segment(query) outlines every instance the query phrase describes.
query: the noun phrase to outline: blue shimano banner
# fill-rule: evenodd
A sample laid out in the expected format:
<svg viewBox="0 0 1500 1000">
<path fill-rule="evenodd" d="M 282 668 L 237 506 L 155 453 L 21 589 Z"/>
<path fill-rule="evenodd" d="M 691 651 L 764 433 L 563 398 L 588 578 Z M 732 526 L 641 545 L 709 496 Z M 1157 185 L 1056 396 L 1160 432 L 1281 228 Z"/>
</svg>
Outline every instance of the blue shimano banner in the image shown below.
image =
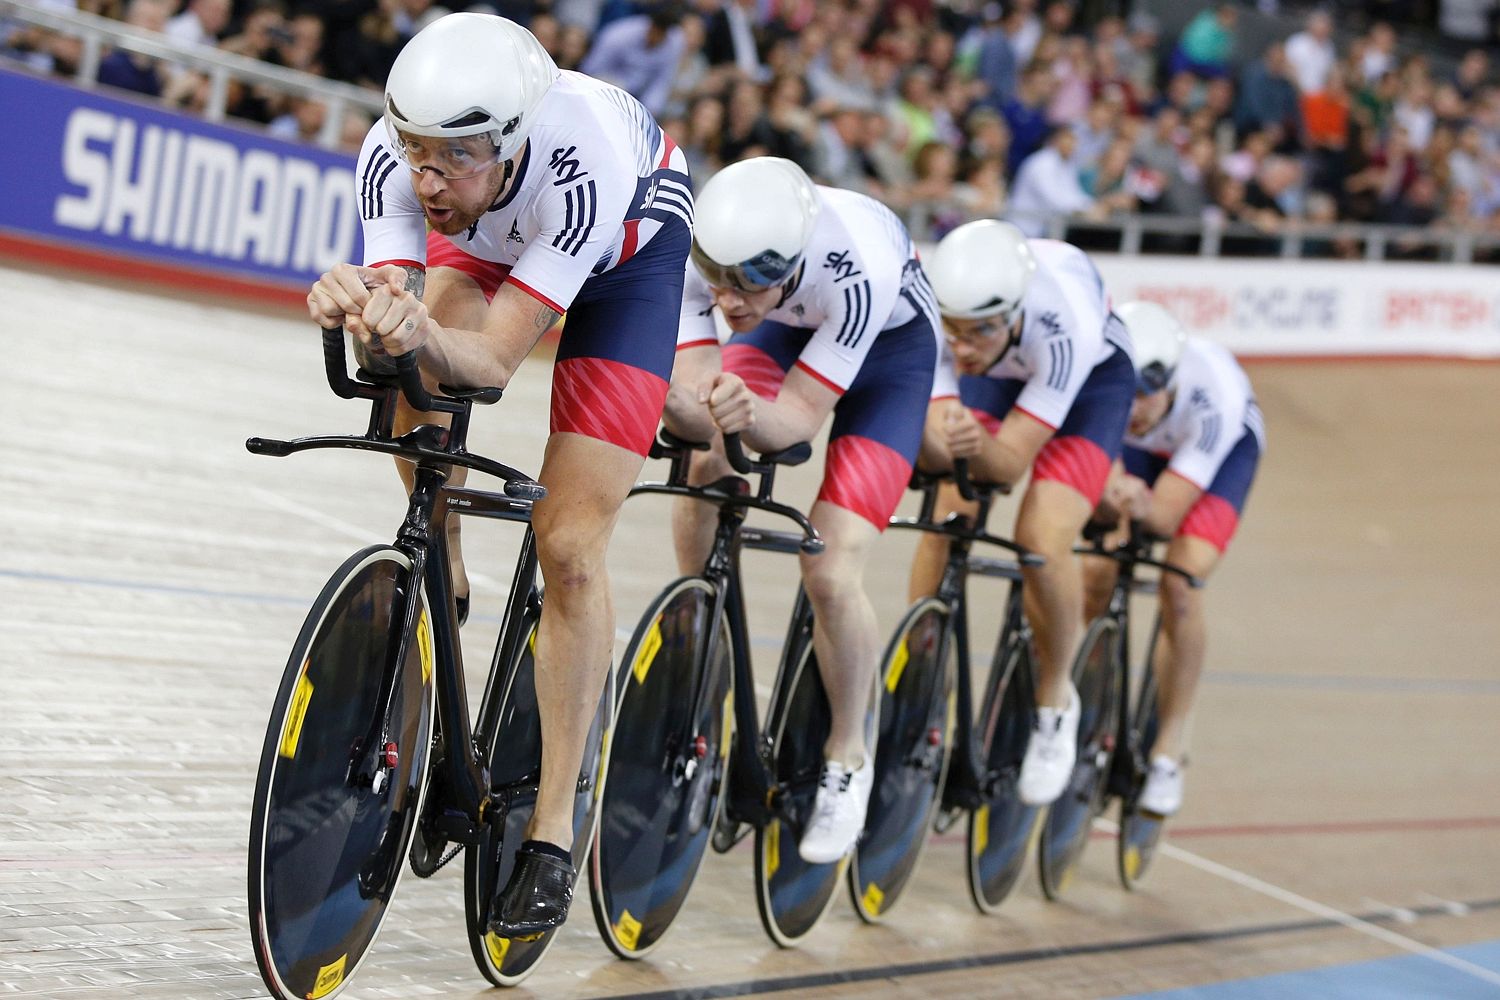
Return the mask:
<svg viewBox="0 0 1500 1000">
<path fill-rule="evenodd" d="M 360 259 L 360 234 L 353 171 L 355 157 L 277 140 L 237 128 L 208 123 L 144 104 L 0 69 L 0 117 L 15 135 L 0 163 L 0 229 L 160 264 L 177 264 L 291 286 L 304 286 L 337 262 Z"/>
</svg>

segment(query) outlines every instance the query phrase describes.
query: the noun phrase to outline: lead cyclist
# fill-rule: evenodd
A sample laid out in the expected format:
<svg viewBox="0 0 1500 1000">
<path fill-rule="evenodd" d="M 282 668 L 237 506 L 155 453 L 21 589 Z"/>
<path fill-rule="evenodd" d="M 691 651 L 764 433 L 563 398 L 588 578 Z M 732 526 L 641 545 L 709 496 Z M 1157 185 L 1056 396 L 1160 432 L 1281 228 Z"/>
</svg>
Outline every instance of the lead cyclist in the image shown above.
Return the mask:
<svg viewBox="0 0 1500 1000">
<path fill-rule="evenodd" d="M 491 900 L 488 928 L 501 937 L 521 937 L 557 927 L 566 917 L 575 878 L 571 856 L 573 799 L 585 741 L 612 658 L 615 619 L 604 555 L 620 509 L 644 462 L 667 394 L 693 214 L 691 185 L 684 155 L 638 101 L 620 89 L 576 72 L 560 71 L 535 37 L 513 21 L 491 15 L 463 12 L 442 17 L 417 34 L 398 56 L 387 81 L 384 116 L 366 136 L 357 167 L 365 263 L 336 265 L 308 293 L 309 315 L 325 328 L 341 325 L 358 339 L 356 351 L 366 368 L 388 362 L 384 356 L 415 351 L 426 383 L 505 387 L 530 350 L 565 310 L 568 314 L 553 374 L 550 431 L 539 479 L 549 492 L 532 513 L 546 596 L 536 643 L 536 685 L 543 736 L 542 768 L 536 804 L 510 880 Z M 461 616 L 469 598 L 454 518 L 449 532 Z M 402 408 L 396 431 L 440 419 Z M 397 463 L 408 490 L 412 469 Z"/>
</svg>

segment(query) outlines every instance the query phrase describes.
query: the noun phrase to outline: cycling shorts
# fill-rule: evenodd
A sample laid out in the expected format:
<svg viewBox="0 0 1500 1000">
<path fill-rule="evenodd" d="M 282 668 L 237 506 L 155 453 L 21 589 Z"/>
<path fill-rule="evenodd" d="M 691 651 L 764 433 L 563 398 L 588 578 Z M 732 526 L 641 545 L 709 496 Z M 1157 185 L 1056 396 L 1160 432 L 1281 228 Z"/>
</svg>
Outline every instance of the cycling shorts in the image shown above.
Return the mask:
<svg viewBox="0 0 1500 1000">
<path fill-rule="evenodd" d="M 1260 445 L 1254 433 L 1247 429 L 1222 462 L 1213 479 L 1178 528 L 1177 535 L 1199 537 L 1213 544 L 1223 554 L 1234 535 L 1254 478 L 1260 457 Z M 1123 456 L 1125 470 L 1153 486 L 1168 465 L 1171 458 L 1126 445 Z"/>
<path fill-rule="evenodd" d="M 550 431 L 576 433 L 610 443 L 644 456 L 656 434 L 671 374 L 690 237 L 688 225 L 673 217 L 626 263 L 587 279 L 568 308 L 557 351 L 553 377 Z M 440 234 L 428 233 L 428 267 L 451 267 L 471 277 L 490 301 L 509 273 L 509 267 L 471 256 Z"/>
<path fill-rule="evenodd" d="M 936 334 L 925 316 L 919 315 L 903 325 L 881 331 L 847 390 L 842 393 L 834 408 L 824 475 L 818 498 L 859 515 L 883 531 L 905 491 L 920 444 L 937 355 Z M 785 378 L 816 331 L 766 320 L 751 331 L 734 335 L 723 348 L 723 368 L 741 376 L 751 390 L 767 400 L 775 400 Z"/>
<path fill-rule="evenodd" d="M 1136 373 L 1126 352 L 1116 348 L 1111 355 L 1094 367 L 1080 388 L 1061 425 L 1037 455 L 1032 470 L 1033 481 L 1058 481 L 1078 491 L 1094 507 L 1100 502 L 1112 462 L 1120 456 L 1134 394 Z M 1023 380 L 964 375 L 959 379 L 960 399 L 992 434 L 996 433 L 1027 383 Z"/>
</svg>

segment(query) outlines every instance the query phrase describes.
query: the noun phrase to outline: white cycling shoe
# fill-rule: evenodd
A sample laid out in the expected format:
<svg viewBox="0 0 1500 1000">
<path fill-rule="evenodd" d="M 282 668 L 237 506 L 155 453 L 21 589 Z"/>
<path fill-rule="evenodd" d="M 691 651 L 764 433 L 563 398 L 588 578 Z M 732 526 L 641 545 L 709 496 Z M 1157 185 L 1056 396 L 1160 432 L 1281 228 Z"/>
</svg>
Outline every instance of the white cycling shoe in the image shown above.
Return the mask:
<svg viewBox="0 0 1500 1000">
<path fill-rule="evenodd" d="M 863 764 L 856 770 L 849 770 L 837 761 L 825 761 L 811 816 L 798 846 L 800 858 L 811 864 L 825 864 L 837 861 L 853 850 L 864 827 L 868 801 L 873 783 L 873 755 L 866 751 Z"/>
<path fill-rule="evenodd" d="M 1018 781 L 1018 796 L 1025 805 L 1038 806 L 1050 804 L 1058 798 L 1066 787 L 1074 768 L 1077 752 L 1077 734 L 1081 712 L 1081 703 L 1076 689 L 1070 682 L 1067 707 L 1062 709 L 1040 706 L 1036 710 L 1035 724 L 1029 739 Z"/>
<path fill-rule="evenodd" d="M 1184 782 L 1183 768 L 1177 761 L 1165 756 L 1155 756 L 1151 760 L 1147 778 L 1137 802 L 1137 809 L 1164 817 L 1173 815 L 1180 809 L 1183 800 Z"/>
</svg>

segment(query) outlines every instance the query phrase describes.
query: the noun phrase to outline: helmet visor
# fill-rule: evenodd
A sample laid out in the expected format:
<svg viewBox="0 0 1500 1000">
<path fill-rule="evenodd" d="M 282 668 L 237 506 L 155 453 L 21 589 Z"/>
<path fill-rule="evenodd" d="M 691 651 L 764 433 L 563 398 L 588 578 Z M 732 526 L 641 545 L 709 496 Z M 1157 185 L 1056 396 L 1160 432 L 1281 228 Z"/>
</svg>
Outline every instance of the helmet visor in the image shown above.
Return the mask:
<svg viewBox="0 0 1500 1000">
<path fill-rule="evenodd" d="M 787 258 L 772 250 L 768 250 L 738 264 L 726 265 L 715 261 L 706 254 L 694 239 L 691 250 L 691 259 L 709 286 L 733 288 L 745 292 L 756 292 L 782 284 L 793 274 L 801 258 L 800 254 Z"/>
<path fill-rule="evenodd" d="M 1167 388 L 1174 373 L 1161 360 L 1154 360 L 1137 370 L 1136 391 L 1138 395 L 1150 395 Z"/>
</svg>

